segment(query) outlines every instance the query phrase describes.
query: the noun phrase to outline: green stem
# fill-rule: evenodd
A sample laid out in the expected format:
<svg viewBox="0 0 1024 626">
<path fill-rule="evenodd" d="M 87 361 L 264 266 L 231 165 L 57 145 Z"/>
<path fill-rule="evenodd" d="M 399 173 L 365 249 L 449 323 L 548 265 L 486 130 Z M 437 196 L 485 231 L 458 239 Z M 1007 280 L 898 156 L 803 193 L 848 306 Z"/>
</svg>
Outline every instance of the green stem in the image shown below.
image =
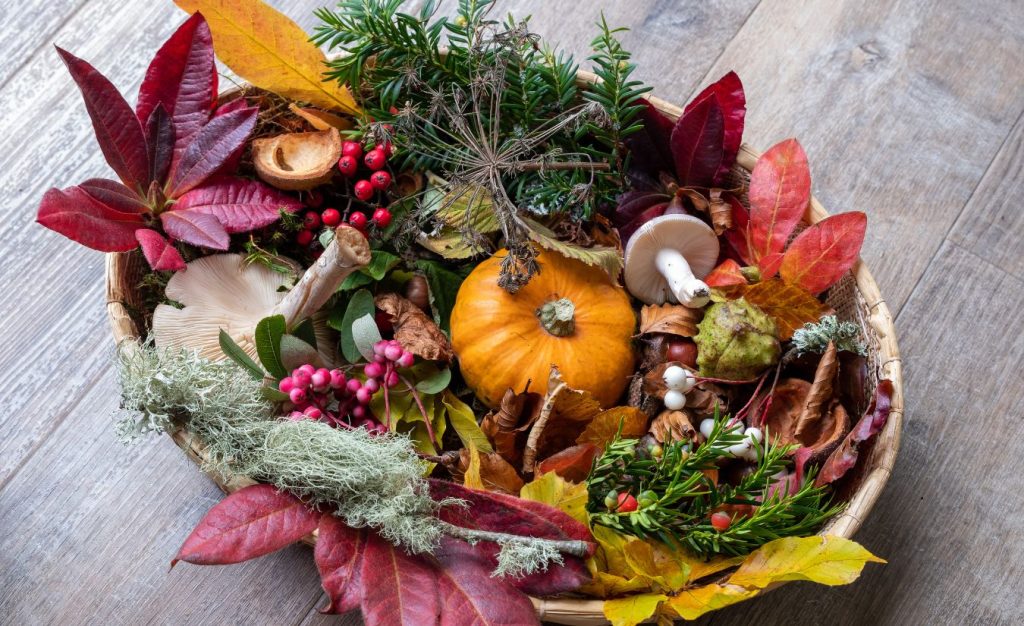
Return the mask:
<svg viewBox="0 0 1024 626">
<path fill-rule="evenodd" d="M 574 317 L 575 307 L 572 301 L 567 298 L 563 298 L 547 302 L 536 310 L 536 314 L 543 328 L 549 333 L 558 337 L 565 337 L 573 334 L 575 327 L 575 321 Z"/>
</svg>

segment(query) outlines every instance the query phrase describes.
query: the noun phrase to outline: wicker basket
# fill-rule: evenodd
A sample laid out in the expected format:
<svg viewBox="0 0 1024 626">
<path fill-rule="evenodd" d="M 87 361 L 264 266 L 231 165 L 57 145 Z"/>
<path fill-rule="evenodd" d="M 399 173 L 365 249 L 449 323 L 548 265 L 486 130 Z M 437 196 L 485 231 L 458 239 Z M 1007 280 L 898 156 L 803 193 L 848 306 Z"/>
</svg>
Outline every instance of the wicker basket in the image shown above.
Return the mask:
<svg viewBox="0 0 1024 626">
<path fill-rule="evenodd" d="M 877 500 L 890 475 L 899 448 L 903 411 L 902 367 L 892 317 L 875 281 L 862 261 L 858 260 L 851 273 L 830 289 L 828 301 L 841 319 L 859 324 L 868 347 L 868 377 L 864 391 L 865 399 L 870 397 L 879 379 L 889 379 L 893 385 L 892 409 L 886 426 L 863 452 L 847 483 L 848 505 L 842 514 L 830 521 L 819 533 L 852 538 Z M 130 312 L 140 309 L 136 287 L 144 269 L 140 255 L 132 253 L 107 254 L 106 265 L 107 309 L 115 341 L 138 340 L 141 334 Z M 606 624 L 601 600 L 566 598 L 534 598 L 533 602 L 542 621 L 584 626 Z M 738 180 L 747 180 L 759 154 L 748 146 L 742 145 L 732 175 Z M 173 439 L 195 462 L 203 461 L 204 446 L 187 432 L 180 430 L 172 434 Z M 218 475 L 210 476 L 227 494 L 253 483 L 251 479 L 240 475 L 226 479 Z M 804 221 L 815 224 L 829 215 L 813 196 Z M 683 113 L 682 109 L 658 98 L 649 99 L 662 112 L 674 120 Z M 596 78 L 592 73 L 580 71 L 578 78 L 580 83 L 593 82 Z M 238 90 L 223 94 L 222 99 L 231 98 Z M 308 544 L 315 543 L 315 535 L 305 539 Z"/>
</svg>

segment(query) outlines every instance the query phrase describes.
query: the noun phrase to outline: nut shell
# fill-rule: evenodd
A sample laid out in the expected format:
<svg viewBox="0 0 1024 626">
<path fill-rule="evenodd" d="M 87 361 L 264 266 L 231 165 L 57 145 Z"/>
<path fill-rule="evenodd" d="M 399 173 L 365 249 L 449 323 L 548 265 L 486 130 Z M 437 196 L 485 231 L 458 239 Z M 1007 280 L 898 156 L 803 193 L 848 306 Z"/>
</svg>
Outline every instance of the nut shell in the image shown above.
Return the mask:
<svg viewBox="0 0 1024 626">
<path fill-rule="evenodd" d="M 322 131 L 284 134 L 252 141 L 253 161 L 258 176 L 267 183 L 279 189 L 288 190 L 308 190 L 330 181 L 334 171 L 334 167 L 341 155 L 342 144 L 339 131 L 335 128 Z"/>
</svg>

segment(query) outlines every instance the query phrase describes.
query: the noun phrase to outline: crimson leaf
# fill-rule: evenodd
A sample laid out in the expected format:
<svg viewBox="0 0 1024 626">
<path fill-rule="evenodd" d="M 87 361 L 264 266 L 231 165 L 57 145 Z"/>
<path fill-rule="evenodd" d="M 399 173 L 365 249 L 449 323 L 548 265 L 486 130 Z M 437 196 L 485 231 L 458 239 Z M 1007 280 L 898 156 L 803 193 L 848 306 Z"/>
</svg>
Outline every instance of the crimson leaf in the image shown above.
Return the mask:
<svg viewBox="0 0 1024 626">
<path fill-rule="evenodd" d="M 219 171 L 239 153 L 243 150 L 246 141 L 256 122 L 258 108 L 252 107 L 236 111 L 214 118 L 198 132 L 174 168 L 169 198 L 176 199 L 188 191 L 200 185 Z"/>
<path fill-rule="evenodd" d="M 97 140 L 107 162 L 127 187 L 139 190 L 147 185 L 150 170 L 147 149 L 142 126 L 128 103 L 111 82 L 87 62 L 58 47 L 58 52 L 81 91 Z"/>
<path fill-rule="evenodd" d="M 359 608 L 363 592 L 360 580 L 360 570 L 363 550 L 366 545 L 368 531 L 353 529 L 334 515 L 324 513 L 319 524 L 319 531 L 314 556 L 323 587 L 329 598 L 329 605 L 320 612 L 327 613 L 342 613 Z"/>
<path fill-rule="evenodd" d="M 279 491 L 271 485 L 257 484 L 242 489 L 230 495 L 213 507 L 201 521 L 185 541 L 171 565 L 183 560 L 190 563 L 207 565 L 237 563 L 271 553 L 297 541 L 317 528 L 320 514 L 289 493 Z"/>
<path fill-rule="evenodd" d="M 184 211 L 170 210 L 160 214 L 161 223 L 165 232 L 173 238 L 194 245 L 220 250 L 227 250 L 230 240 L 228 233 L 214 215 L 191 211 Z"/>
<path fill-rule="evenodd" d="M 177 136 L 173 143 L 173 161 L 177 162 L 198 132 L 209 119 L 217 89 L 217 78 L 211 32 L 204 18 L 197 12 L 180 26 L 158 51 L 149 66 L 144 80 L 140 88 L 136 112 L 139 122 L 147 123 L 158 105 L 162 105 L 173 121 Z"/>
<path fill-rule="evenodd" d="M 139 212 L 125 212 L 106 204 L 95 198 L 86 190 L 79 187 L 72 187 L 64 190 L 51 189 L 44 194 L 37 215 L 38 223 L 90 248 L 104 252 L 120 252 L 132 250 L 136 247 L 135 231 L 146 224 Z"/>
<path fill-rule="evenodd" d="M 440 626 L 465 626 L 474 625 L 485 626 L 537 624 L 538 620 L 533 606 L 528 597 L 503 580 L 492 578 L 490 572 L 493 566 L 488 560 L 481 557 L 478 550 L 464 542 L 445 537 L 435 556 L 440 565 L 437 576 L 437 589 L 443 609 L 440 618 Z"/>
<path fill-rule="evenodd" d="M 810 199 L 810 173 L 805 152 L 800 144 L 794 139 L 787 139 L 769 148 L 758 160 L 752 172 L 749 185 L 750 219 L 748 228 L 749 252 L 755 261 L 770 255 L 783 252 L 789 237 L 804 214 Z"/>
<path fill-rule="evenodd" d="M 893 386 L 891 381 L 884 379 L 879 381 L 871 404 L 865 413 L 836 449 L 825 462 L 814 483 L 819 486 L 831 483 L 839 479 L 855 466 L 859 455 L 859 444 L 871 438 L 884 427 L 888 419 L 892 405 Z"/>
<path fill-rule="evenodd" d="M 175 124 L 164 108 L 163 103 L 158 103 L 148 119 L 146 126 L 146 137 L 151 167 L 150 180 L 162 184 L 168 173 L 172 162 L 175 144 Z"/>
<path fill-rule="evenodd" d="M 116 211 L 135 214 L 148 212 L 148 207 L 139 195 L 119 182 L 107 179 L 89 179 L 77 186 L 82 190 L 97 201 Z"/>
<path fill-rule="evenodd" d="M 635 169 L 646 172 L 654 176 L 661 172 L 674 172 L 673 158 L 669 140 L 674 124 L 674 122 L 658 110 L 652 103 L 645 99 L 640 99 L 639 104 L 645 105 L 638 116 L 642 124 L 642 129 L 626 138 L 625 142 L 630 151 L 632 164 Z"/>
<path fill-rule="evenodd" d="M 696 104 L 679 118 L 672 133 L 670 141 L 678 178 L 680 185 L 711 186 L 723 161 L 724 147 L 724 121 L 721 107 L 715 98 L 706 98 Z"/>
<path fill-rule="evenodd" d="M 229 233 L 247 232 L 266 226 L 279 218 L 281 209 L 292 213 L 303 206 L 301 202 L 290 196 L 275 190 L 257 181 L 239 178 L 220 177 L 182 195 L 174 205 L 174 213 L 201 213 L 215 216 Z"/>
<path fill-rule="evenodd" d="M 135 232 L 136 238 L 151 269 L 159 271 L 177 271 L 185 269 L 186 265 L 178 250 L 169 240 L 157 231 L 150 229 L 140 229 Z"/>
<path fill-rule="evenodd" d="M 741 145 L 746 110 L 744 89 L 738 75 L 731 71 L 720 79 L 706 88 L 686 106 L 684 113 L 689 111 L 702 101 L 708 98 L 714 98 L 718 103 L 722 112 L 724 125 L 722 162 L 714 179 L 714 184 L 719 184 L 728 173 L 735 160 Z"/>
<path fill-rule="evenodd" d="M 437 572 L 435 566 L 425 559 L 409 555 L 404 550 L 382 539 L 375 533 L 368 533 L 360 570 L 362 615 L 366 626 L 418 626 L 437 623 L 442 607 L 439 601 L 437 586 Z"/>
</svg>

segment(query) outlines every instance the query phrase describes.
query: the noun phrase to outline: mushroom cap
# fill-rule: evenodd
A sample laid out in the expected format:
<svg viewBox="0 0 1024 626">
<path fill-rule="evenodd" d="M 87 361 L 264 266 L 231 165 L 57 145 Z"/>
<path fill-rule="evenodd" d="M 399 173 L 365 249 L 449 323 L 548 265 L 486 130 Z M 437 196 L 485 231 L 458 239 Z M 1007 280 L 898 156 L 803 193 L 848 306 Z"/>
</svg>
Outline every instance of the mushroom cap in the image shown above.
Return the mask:
<svg viewBox="0 0 1024 626">
<path fill-rule="evenodd" d="M 684 214 L 670 214 L 655 218 L 642 225 L 629 240 L 625 249 L 625 283 L 628 290 L 641 301 L 652 304 L 677 301 L 665 279 L 656 267 L 655 260 L 659 251 L 665 248 L 673 248 L 682 254 L 696 278 L 703 279 L 716 265 L 719 254 L 719 241 L 712 228 L 696 217 Z"/>
<path fill-rule="evenodd" d="M 288 133 L 266 138 L 252 140 L 253 162 L 257 173 L 262 180 L 277 188 L 287 190 L 307 190 L 330 181 L 333 174 L 333 169 L 341 156 L 342 144 L 339 129 L 331 127 L 327 130 L 315 132 Z"/>
<path fill-rule="evenodd" d="M 280 288 L 290 285 L 294 277 L 277 272 L 259 263 L 246 263 L 243 254 L 217 254 L 200 258 L 187 264 L 185 271 L 175 273 L 168 282 L 165 293 L 169 300 L 183 304 L 184 308 L 163 304 L 157 306 L 153 314 L 152 333 L 155 344 L 159 347 L 184 347 L 197 349 L 201 357 L 216 360 L 225 358 L 219 346 L 219 333 L 222 328 L 251 356 L 257 356 L 253 332 L 258 322 L 269 314 L 287 293 Z"/>
</svg>

